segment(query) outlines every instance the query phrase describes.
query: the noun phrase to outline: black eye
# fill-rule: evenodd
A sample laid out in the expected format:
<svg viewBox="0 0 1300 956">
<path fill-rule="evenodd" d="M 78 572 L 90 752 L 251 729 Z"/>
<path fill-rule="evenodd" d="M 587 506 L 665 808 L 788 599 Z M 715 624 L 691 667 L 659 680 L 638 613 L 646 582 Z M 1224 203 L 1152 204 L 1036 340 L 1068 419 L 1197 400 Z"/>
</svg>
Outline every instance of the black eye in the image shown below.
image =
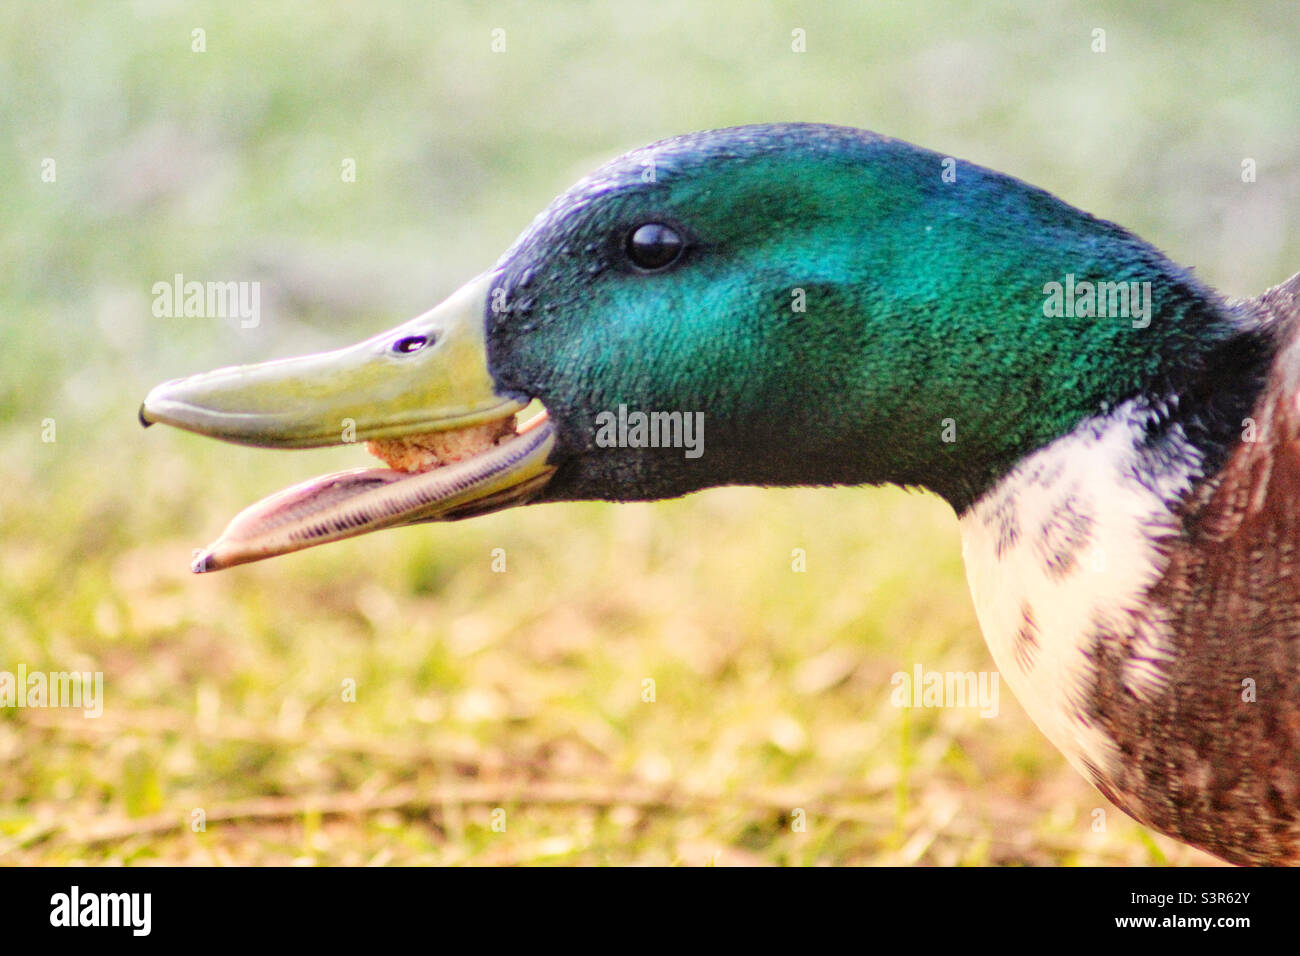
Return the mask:
<svg viewBox="0 0 1300 956">
<path fill-rule="evenodd" d="M 404 337 L 394 342 L 392 347 L 393 351 L 404 354 L 413 353 L 423 348 L 431 342 L 430 338 L 423 335 L 414 335 Z"/>
<path fill-rule="evenodd" d="M 669 266 L 679 258 L 684 246 L 683 240 L 679 233 L 671 227 L 660 223 L 646 223 L 636 228 L 630 235 L 627 242 L 627 253 L 632 262 L 640 268 L 648 270 L 657 270 Z"/>
</svg>

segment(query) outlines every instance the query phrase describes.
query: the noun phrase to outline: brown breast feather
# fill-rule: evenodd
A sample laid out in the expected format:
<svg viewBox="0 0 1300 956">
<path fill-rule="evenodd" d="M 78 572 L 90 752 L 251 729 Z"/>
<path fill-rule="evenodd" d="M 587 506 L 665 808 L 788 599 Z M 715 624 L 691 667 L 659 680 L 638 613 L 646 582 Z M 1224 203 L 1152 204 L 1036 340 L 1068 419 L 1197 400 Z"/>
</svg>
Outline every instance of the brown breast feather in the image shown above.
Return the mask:
<svg viewBox="0 0 1300 956">
<path fill-rule="evenodd" d="M 1120 747 L 1121 759 L 1115 774 L 1092 773 L 1093 781 L 1120 807 L 1144 823 L 1238 864 L 1300 864 L 1300 408 L 1300 275 L 1239 307 L 1276 332 L 1279 356 L 1253 412 L 1254 436 L 1243 422 L 1243 438 L 1218 476 L 1203 483 L 1182 506 L 1182 533 L 1163 542 L 1170 563 L 1149 593 L 1150 615 L 1171 635 L 1173 656 L 1167 689 L 1153 700 L 1139 701 L 1121 682 L 1124 659 L 1143 623 L 1135 620 L 1131 633 L 1097 633 L 1093 649 L 1096 668 L 1084 719 L 1099 722 Z"/>
</svg>

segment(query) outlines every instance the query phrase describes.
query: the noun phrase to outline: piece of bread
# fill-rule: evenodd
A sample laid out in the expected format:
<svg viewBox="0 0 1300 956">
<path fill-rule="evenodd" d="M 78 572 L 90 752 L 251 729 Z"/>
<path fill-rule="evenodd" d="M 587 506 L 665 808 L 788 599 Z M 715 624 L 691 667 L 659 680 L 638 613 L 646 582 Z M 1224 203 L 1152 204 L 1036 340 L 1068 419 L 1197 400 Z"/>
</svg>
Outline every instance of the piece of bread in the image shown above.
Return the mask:
<svg viewBox="0 0 1300 956">
<path fill-rule="evenodd" d="M 428 471 L 438 467 L 471 458 L 515 434 L 515 420 L 512 416 L 487 423 L 454 430 L 424 433 L 395 439 L 380 439 L 368 441 L 366 445 L 369 452 L 383 460 L 391 469 L 413 473 Z"/>
</svg>

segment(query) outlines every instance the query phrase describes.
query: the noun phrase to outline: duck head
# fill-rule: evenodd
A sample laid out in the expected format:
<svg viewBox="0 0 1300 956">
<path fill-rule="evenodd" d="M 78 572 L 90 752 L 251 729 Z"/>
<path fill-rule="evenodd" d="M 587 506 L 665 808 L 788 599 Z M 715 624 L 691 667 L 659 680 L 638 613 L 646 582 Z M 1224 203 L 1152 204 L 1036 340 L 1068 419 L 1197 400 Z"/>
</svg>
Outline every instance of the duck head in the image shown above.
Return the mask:
<svg viewBox="0 0 1300 956">
<path fill-rule="evenodd" d="M 348 471 L 303 483 L 246 510 L 195 563 L 195 570 L 216 569 L 394 525 L 460 518 L 530 501 L 659 499 L 724 484 L 820 485 L 892 482 L 932 489 L 961 511 L 1025 455 L 1081 422 L 1136 396 L 1185 395 L 1216 368 L 1234 340 L 1234 322 L 1216 297 L 1142 240 L 1013 178 L 865 131 L 813 124 L 780 124 L 709 131 L 666 140 L 618 157 L 556 198 L 495 265 L 428 313 L 348 349 L 198 375 L 157 386 L 145 400 L 140 418 L 243 444 L 290 448 L 365 441 L 398 468 Z M 1052 303 L 1054 283 L 1073 290 L 1088 282 L 1137 283 L 1128 314 L 1105 318 Z M 534 401 L 545 411 L 519 426 L 515 416 Z"/>
</svg>

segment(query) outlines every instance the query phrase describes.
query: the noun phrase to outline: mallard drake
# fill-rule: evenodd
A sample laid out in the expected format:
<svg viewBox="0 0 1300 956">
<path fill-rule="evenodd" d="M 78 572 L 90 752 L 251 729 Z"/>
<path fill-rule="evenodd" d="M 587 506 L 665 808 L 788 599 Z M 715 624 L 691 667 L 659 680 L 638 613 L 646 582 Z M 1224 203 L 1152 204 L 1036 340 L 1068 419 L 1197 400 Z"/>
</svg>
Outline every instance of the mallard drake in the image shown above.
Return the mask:
<svg viewBox="0 0 1300 956">
<path fill-rule="evenodd" d="M 520 504 L 588 499 L 649 501 L 725 485 L 915 485 L 943 497 L 957 513 L 976 614 L 997 666 L 1039 728 L 1102 793 L 1142 823 L 1239 864 L 1297 863 L 1300 854 L 1300 275 L 1252 300 L 1227 301 L 1138 237 L 1014 178 L 859 129 L 785 123 L 706 131 L 661 141 L 613 160 L 556 198 L 496 264 L 428 313 L 348 349 L 183 378 L 154 388 L 140 417 L 246 445 L 302 448 L 358 440 L 398 467 L 362 469 L 314 478 L 250 507 L 193 563 L 205 572 L 391 526 L 463 518 Z M 536 401 L 544 411 L 526 422 L 517 414 Z"/>
</svg>

